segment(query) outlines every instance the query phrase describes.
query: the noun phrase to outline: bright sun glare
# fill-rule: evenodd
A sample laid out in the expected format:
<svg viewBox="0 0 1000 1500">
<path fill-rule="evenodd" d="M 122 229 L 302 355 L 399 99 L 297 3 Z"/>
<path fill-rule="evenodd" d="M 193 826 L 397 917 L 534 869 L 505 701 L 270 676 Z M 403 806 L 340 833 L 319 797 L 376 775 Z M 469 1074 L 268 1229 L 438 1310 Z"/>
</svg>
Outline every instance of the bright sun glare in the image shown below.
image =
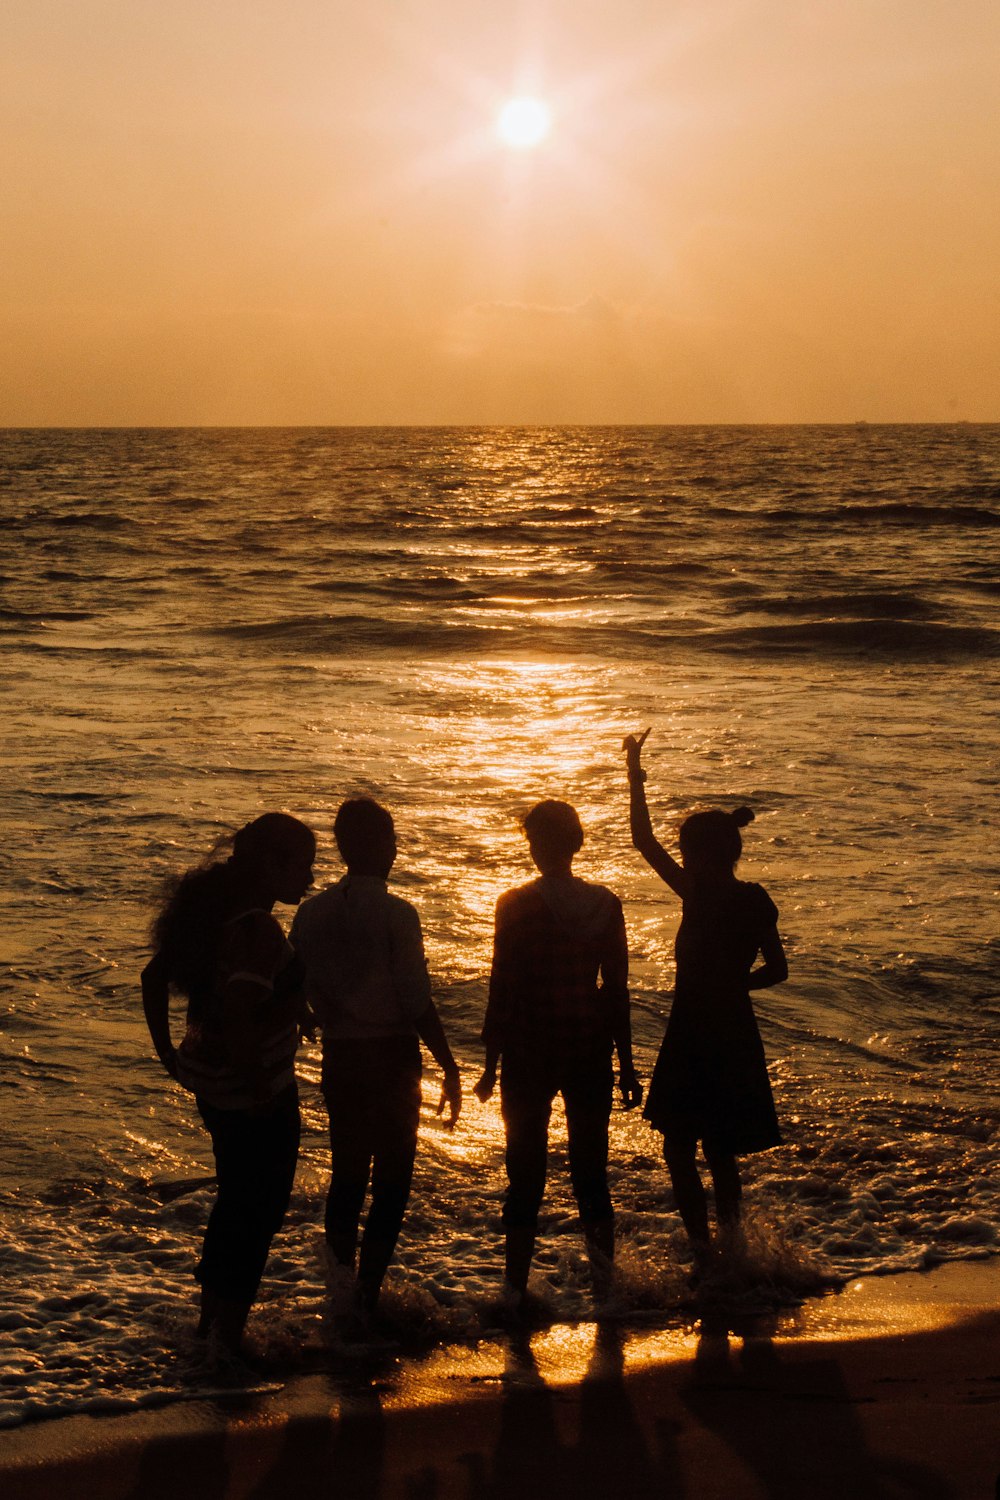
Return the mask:
<svg viewBox="0 0 1000 1500">
<path fill-rule="evenodd" d="M 532 148 L 541 143 L 548 134 L 551 126 L 551 111 L 545 103 L 537 99 L 528 97 L 519 97 L 510 100 L 504 105 L 497 119 L 497 130 L 501 140 L 508 146 L 519 149 Z"/>
</svg>

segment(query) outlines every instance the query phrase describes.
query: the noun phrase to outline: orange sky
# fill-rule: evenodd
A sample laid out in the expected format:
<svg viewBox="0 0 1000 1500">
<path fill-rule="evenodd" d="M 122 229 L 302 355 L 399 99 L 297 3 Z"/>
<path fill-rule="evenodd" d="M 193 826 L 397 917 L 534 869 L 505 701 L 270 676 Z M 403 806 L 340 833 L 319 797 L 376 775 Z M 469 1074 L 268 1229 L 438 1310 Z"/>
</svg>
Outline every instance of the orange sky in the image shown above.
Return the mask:
<svg viewBox="0 0 1000 1500">
<path fill-rule="evenodd" d="M 0 423 L 5 425 L 1000 420 L 1000 7 L 992 0 L 538 0 L 226 0 L 25 0 L 4 23 L 0 44 L 0 117 L 3 121 Z M 498 141 L 493 120 L 507 97 L 532 92 L 554 109 L 553 133 L 537 150 L 515 152 Z"/>
</svg>

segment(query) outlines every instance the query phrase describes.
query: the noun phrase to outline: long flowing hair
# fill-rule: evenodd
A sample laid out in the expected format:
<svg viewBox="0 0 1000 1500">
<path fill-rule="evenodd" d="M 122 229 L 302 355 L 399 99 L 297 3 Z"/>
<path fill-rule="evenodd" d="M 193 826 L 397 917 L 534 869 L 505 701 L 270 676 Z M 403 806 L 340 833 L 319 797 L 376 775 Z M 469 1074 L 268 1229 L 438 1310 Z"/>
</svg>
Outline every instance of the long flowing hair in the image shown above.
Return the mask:
<svg viewBox="0 0 1000 1500">
<path fill-rule="evenodd" d="M 314 834 L 304 823 L 286 813 L 266 813 L 242 827 L 236 834 L 219 840 L 202 863 L 168 879 L 163 889 L 162 904 L 150 927 L 151 944 L 164 960 L 169 984 L 189 998 L 204 993 L 213 982 L 223 925 L 237 913 L 235 907 L 248 877 L 259 864 L 291 857 L 315 848 Z"/>
</svg>

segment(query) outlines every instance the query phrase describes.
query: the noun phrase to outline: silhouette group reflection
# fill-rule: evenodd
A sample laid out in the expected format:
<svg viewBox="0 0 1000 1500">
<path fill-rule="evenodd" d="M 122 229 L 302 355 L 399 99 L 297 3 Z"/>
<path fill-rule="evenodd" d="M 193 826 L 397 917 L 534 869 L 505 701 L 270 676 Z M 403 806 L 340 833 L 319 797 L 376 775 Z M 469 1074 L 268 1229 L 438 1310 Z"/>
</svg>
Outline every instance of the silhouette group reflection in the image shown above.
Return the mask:
<svg viewBox="0 0 1000 1500">
<path fill-rule="evenodd" d="M 781 1342 L 775 1342 L 778 1318 L 714 1308 L 702 1315 L 696 1355 L 678 1396 L 697 1424 L 728 1448 L 757 1491 L 774 1500 L 844 1500 L 871 1500 L 896 1494 L 940 1500 L 953 1493 L 940 1477 L 921 1464 L 881 1457 L 871 1449 L 839 1360 L 829 1355 L 804 1356 L 800 1350 L 783 1358 Z"/>
<path fill-rule="evenodd" d="M 522 1500 L 529 1495 L 555 1500 L 592 1495 L 630 1500 L 657 1494 L 683 1495 L 671 1423 L 659 1425 L 654 1447 L 636 1418 L 625 1377 L 625 1332 L 618 1323 L 598 1323 L 593 1351 L 586 1373 L 577 1387 L 550 1385 L 542 1377 L 529 1335 L 513 1335 L 508 1346 L 498 1438 L 492 1454 L 469 1454 L 470 1495 L 496 1500 Z"/>
<path fill-rule="evenodd" d="M 331 1500 L 335 1496 L 349 1496 L 351 1500 L 378 1500 L 385 1490 L 385 1466 L 388 1428 L 382 1405 L 382 1379 L 370 1372 L 356 1382 L 349 1395 L 315 1396 L 306 1414 L 291 1413 L 279 1426 L 273 1411 L 262 1411 L 259 1396 L 226 1401 L 224 1414 L 217 1413 L 209 1431 L 179 1438 L 170 1432 L 146 1444 L 131 1489 L 114 1493 L 128 1500 L 222 1500 L 237 1495 L 244 1500 Z"/>
<path fill-rule="evenodd" d="M 115 1500 L 227 1500 L 286 1500 L 381 1499 L 428 1500 L 628 1500 L 740 1500 L 766 1496 L 770 1500 L 892 1500 L 944 1500 L 957 1492 L 940 1472 L 899 1448 L 892 1414 L 872 1392 L 858 1347 L 803 1343 L 772 1318 L 707 1308 L 697 1326 L 694 1359 L 684 1334 L 668 1357 L 654 1335 L 610 1320 L 576 1328 L 516 1332 L 490 1347 L 493 1373 L 470 1378 L 449 1361 L 424 1385 L 388 1354 L 357 1369 L 346 1383 L 319 1374 L 285 1393 L 229 1400 L 209 1432 L 169 1431 L 146 1444 L 130 1487 L 115 1482 Z M 914 1335 L 917 1359 L 934 1366 L 941 1356 L 941 1334 Z M 904 1419 L 910 1442 L 919 1443 L 911 1409 Z M 574 1353 L 594 1330 L 590 1353 Z"/>
</svg>

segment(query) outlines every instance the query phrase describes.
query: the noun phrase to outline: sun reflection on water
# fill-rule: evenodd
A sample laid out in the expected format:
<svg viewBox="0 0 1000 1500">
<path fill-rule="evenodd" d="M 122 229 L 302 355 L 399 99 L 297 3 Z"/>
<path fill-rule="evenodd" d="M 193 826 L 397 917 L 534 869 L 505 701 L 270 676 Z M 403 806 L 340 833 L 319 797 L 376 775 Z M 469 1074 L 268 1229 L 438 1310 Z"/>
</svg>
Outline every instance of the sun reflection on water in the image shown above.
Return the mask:
<svg viewBox="0 0 1000 1500">
<path fill-rule="evenodd" d="M 365 772 L 355 785 L 343 778 L 318 820 L 328 826 L 340 795 L 374 794 L 395 812 L 400 850 L 393 885 L 420 909 L 432 974 L 447 974 L 465 1024 L 477 1032 L 489 968 L 494 905 L 502 890 L 535 878 L 520 823 L 534 802 L 553 796 L 575 804 L 585 828 L 585 843 L 574 867 L 581 876 L 617 888 L 636 879 L 638 867 L 630 846 L 620 755 L 621 737 L 636 724 L 621 719 L 621 675 L 601 662 L 514 654 L 414 664 L 404 684 L 370 687 L 381 706 L 348 730 L 333 712 L 314 720 L 313 756 L 337 768 L 351 752 Z M 656 912 L 641 922 L 640 945 L 651 954 L 663 955 Z M 541 608 L 537 600 L 502 600 L 504 613 L 513 605 L 528 614 Z M 320 882 L 340 874 L 335 865 L 317 875 Z"/>
</svg>

